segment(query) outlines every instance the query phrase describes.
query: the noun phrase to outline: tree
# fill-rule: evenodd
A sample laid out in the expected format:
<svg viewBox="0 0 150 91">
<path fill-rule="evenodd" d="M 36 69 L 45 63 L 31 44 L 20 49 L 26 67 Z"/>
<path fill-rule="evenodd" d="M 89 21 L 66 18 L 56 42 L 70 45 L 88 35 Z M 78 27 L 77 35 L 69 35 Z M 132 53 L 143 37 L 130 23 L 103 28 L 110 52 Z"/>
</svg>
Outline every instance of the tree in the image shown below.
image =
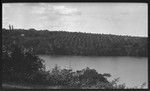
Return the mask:
<svg viewBox="0 0 150 91">
<path fill-rule="evenodd" d="M 8 80 L 8 79 L 4 77 L 6 76 L 14 81 L 14 80 L 17 81 L 27 81 L 31 80 L 32 75 L 40 71 L 44 71 L 45 69 L 44 65 L 43 64 L 43 60 L 42 60 L 38 57 L 35 55 L 34 54 L 31 49 L 26 49 L 16 44 L 12 44 L 11 48 L 12 48 L 9 53 L 8 55 L 8 50 L 4 51 L 3 52 L 2 58 L 3 62 L 3 74 L 4 80 Z M 8 75 L 9 74 L 11 75 Z"/>
</svg>

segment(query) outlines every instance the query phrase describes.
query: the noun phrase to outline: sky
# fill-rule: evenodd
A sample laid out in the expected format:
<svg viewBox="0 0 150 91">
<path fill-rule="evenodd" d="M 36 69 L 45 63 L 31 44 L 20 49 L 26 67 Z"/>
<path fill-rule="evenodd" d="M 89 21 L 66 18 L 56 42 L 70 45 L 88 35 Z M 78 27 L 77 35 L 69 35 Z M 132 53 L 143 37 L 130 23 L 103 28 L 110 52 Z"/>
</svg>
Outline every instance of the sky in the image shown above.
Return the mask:
<svg viewBox="0 0 150 91">
<path fill-rule="evenodd" d="M 136 36 L 147 37 L 148 35 L 148 7 L 147 3 L 3 3 L 2 6 L 2 27 L 4 28 L 8 28 L 9 24 L 13 25 L 15 29 L 16 28 L 27 29 L 33 28 L 39 30 L 44 30 L 46 29 L 50 31 L 60 31 L 81 32 L 94 33 L 105 34 L 126 35 L 132 36 Z"/>
</svg>

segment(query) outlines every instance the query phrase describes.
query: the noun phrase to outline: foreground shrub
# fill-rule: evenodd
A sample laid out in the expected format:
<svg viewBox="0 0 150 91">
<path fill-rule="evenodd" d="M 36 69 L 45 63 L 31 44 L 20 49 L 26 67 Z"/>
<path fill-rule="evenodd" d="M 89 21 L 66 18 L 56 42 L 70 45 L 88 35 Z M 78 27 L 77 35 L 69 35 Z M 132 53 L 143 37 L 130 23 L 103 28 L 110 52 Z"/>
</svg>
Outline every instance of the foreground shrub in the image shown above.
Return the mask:
<svg viewBox="0 0 150 91">
<path fill-rule="evenodd" d="M 61 86 L 63 88 L 92 88 L 90 87 L 97 88 L 106 88 L 113 87 L 113 85 L 111 85 L 107 79 L 108 78 L 106 78 L 101 74 L 98 73 L 95 69 L 91 69 L 87 67 L 87 68 L 73 72 L 71 69 L 60 69 L 57 65 L 50 71 L 49 72 L 49 85 L 54 86 Z M 103 85 L 105 86 L 102 86 Z"/>
<path fill-rule="evenodd" d="M 3 47 L 2 56 L 2 60 L 3 64 L 2 65 L 3 81 L 7 81 L 24 82 L 31 82 L 34 77 L 32 76 L 35 74 L 36 74 L 41 71 L 45 69 L 43 64 L 43 60 L 39 58 L 37 57 L 39 56 L 34 55 L 34 54 L 31 49 L 26 49 L 16 44 L 12 44 L 11 47 L 12 48 L 8 50 L 5 46 Z"/>
</svg>

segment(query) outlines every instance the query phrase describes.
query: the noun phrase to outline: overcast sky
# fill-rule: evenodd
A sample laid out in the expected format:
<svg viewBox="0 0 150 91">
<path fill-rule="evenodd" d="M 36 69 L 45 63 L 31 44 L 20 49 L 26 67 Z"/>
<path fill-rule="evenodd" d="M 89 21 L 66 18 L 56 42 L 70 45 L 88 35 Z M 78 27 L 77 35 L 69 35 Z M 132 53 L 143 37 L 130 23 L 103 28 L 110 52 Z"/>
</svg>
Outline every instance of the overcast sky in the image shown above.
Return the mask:
<svg viewBox="0 0 150 91">
<path fill-rule="evenodd" d="M 148 7 L 146 3 L 3 3 L 2 16 L 3 28 L 8 28 L 9 23 L 10 24 L 14 25 L 14 28 L 18 28 L 29 29 L 29 28 L 42 29 L 42 30 L 47 29 L 51 31 L 58 30 L 69 31 L 73 31 L 88 32 L 95 33 L 112 34 L 121 35 L 142 36 L 148 36 Z"/>
</svg>

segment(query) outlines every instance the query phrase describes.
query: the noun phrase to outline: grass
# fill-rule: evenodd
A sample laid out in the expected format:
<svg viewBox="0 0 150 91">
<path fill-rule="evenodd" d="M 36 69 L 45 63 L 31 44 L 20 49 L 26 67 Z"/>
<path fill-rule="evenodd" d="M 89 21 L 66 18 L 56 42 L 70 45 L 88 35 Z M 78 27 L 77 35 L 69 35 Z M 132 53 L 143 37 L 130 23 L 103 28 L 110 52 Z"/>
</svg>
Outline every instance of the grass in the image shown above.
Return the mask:
<svg viewBox="0 0 150 91">
<path fill-rule="evenodd" d="M 50 86 L 40 85 L 26 84 L 21 84 L 10 82 L 12 83 L 9 82 L 7 83 L 2 83 L 2 88 L 5 89 L 59 89 L 62 87 L 56 86 L 55 87 L 53 86 L 54 87 Z"/>
</svg>

